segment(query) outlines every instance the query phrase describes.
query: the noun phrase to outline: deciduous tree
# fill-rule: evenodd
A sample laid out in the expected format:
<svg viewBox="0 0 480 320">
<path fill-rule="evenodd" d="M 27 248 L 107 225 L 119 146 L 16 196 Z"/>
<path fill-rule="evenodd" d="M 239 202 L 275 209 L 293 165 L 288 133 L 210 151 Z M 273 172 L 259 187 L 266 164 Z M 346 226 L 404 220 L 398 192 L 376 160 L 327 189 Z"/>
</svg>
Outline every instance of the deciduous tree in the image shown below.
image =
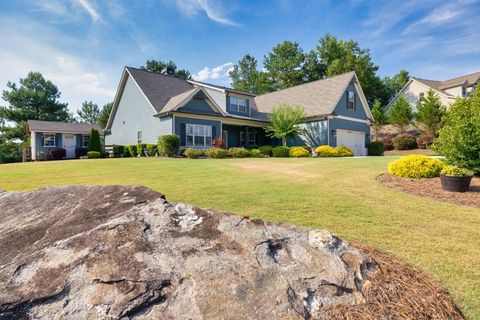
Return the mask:
<svg viewBox="0 0 480 320">
<path fill-rule="evenodd" d="M 373 131 L 374 129 L 375 140 L 378 140 L 378 137 L 379 133 L 383 127 L 387 122 L 387 117 L 385 113 L 384 109 L 379 100 L 377 98 L 374 103 L 372 109 L 372 114 L 374 118 L 372 125 Z"/>
</svg>

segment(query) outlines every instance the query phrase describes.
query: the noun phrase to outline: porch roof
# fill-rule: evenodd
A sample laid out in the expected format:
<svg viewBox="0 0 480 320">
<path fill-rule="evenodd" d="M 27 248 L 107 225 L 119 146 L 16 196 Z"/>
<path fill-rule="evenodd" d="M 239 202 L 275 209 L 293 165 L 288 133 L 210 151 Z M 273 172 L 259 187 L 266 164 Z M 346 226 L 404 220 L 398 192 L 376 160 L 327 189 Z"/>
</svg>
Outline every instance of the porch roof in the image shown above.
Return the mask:
<svg viewBox="0 0 480 320">
<path fill-rule="evenodd" d="M 41 132 L 63 133 L 67 133 L 90 134 L 91 129 L 95 129 L 99 131 L 100 135 L 103 135 L 103 131 L 101 127 L 97 124 L 91 124 L 69 123 L 49 121 L 33 120 L 28 120 L 27 124 L 30 131 Z"/>
</svg>

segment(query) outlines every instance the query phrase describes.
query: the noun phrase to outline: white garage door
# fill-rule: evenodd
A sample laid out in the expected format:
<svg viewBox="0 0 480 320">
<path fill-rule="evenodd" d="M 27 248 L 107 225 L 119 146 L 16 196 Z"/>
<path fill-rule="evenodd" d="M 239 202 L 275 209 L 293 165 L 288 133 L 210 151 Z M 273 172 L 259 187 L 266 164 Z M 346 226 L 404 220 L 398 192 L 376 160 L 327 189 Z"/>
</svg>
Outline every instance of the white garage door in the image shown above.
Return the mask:
<svg viewBox="0 0 480 320">
<path fill-rule="evenodd" d="M 336 130 L 337 140 L 337 146 L 343 145 L 353 150 L 355 156 L 361 156 L 366 155 L 365 144 L 365 134 L 364 132 L 339 129 Z"/>
</svg>

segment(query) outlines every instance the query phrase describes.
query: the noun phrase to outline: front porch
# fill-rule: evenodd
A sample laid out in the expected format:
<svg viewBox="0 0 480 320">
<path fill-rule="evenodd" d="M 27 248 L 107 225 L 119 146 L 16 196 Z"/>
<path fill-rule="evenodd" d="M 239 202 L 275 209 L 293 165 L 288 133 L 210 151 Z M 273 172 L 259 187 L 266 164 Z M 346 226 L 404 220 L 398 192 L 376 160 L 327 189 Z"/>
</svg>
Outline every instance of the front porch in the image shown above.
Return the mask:
<svg viewBox="0 0 480 320">
<path fill-rule="evenodd" d="M 247 148 L 252 145 L 270 145 L 275 142 L 271 138 L 266 135 L 264 128 L 260 127 L 246 126 L 239 125 L 223 124 L 222 127 L 222 137 L 223 143 L 225 148 L 239 147 L 243 147 Z"/>
</svg>

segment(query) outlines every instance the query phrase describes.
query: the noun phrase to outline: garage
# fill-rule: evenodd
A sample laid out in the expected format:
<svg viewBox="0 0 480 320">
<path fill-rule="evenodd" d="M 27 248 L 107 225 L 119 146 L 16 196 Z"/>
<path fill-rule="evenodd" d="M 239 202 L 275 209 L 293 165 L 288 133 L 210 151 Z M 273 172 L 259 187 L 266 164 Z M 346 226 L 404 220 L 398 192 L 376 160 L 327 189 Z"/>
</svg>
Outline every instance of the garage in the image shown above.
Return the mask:
<svg viewBox="0 0 480 320">
<path fill-rule="evenodd" d="M 340 129 L 336 129 L 337 142 L 337 146 L 343 145 L 353 150 L 355 156 L 366 156 L 365 141 L 365 133 L 360 131 L 355 131 Z"/>
</svg>

